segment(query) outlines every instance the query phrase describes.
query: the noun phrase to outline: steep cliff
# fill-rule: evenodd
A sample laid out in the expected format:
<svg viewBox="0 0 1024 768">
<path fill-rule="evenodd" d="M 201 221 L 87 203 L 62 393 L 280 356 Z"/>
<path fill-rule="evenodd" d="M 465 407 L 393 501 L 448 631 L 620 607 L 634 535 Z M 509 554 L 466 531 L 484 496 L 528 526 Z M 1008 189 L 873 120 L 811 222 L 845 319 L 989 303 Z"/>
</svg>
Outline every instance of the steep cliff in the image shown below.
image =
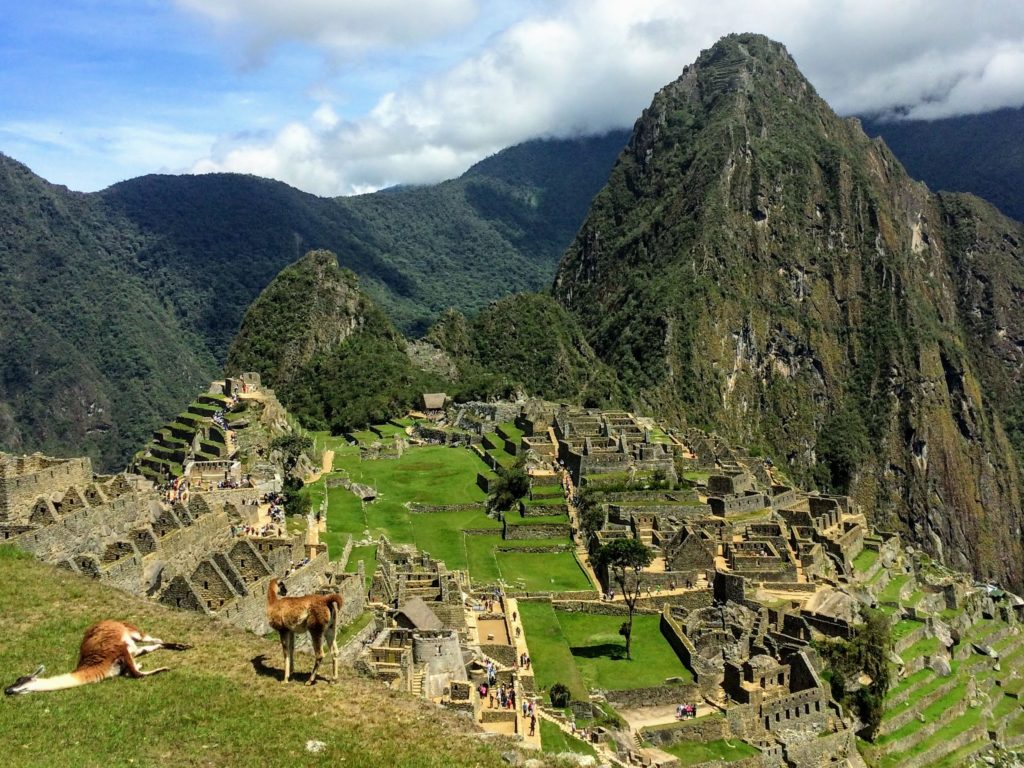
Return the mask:
<svg viewBox="0 0 1024 768">
<path fill-rule="evenodd" d="M 856 120 L 840 120 L 816 93 L 782 46 L 756 34 L 725 37 L 658 94 L 634 127 L 632 136 L 558 270 L 554 294 L 579 320 L 595 353 L 618 371 L 636 401 L 772 453 L 799 480 L 850 493 L 867 507 L 879 527 L 896 527 L 955 565 L 1019 586 L 1022 582 L 1020 475 L 1006 425 L 1019 429 L 1020 368 L 1024 321 L 1019 315 L 1023 229 L 981 201 L 963 196 L 937 196 L 910 178 L 883 142 L 867 138 Z"/>
</svg>

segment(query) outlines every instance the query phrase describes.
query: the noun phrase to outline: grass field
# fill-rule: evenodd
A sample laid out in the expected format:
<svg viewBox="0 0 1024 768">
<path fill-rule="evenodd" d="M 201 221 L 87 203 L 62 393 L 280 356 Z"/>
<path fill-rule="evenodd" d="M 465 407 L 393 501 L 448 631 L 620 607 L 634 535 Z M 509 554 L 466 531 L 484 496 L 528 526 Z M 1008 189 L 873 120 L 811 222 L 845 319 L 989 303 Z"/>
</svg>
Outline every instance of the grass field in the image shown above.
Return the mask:
<svg viewBox="0 0 1024 768">
<path fill-rule="evenodd" d="M 727 762 L 733 762 L 759 754 L 757 749 L 737 739 L 731 740 L 719 740 L 710 742 L 688 741 L 678 742 L 674 744 L 660 747 L 664 751 L 678 758 L 680 766 L 688 766 L 716 760 Z"/>
<path fill-rule="evenodd" d="M 166 664 L 171 672 L 142 680 L 120 678 L 71 690 L 14 697 L 1 701 L 0 734 L 6 766 L 100 766 L 113 765 L 164 766 L 342 765 L 369 768 L 376 766 L 501 766 L 507 741 L 484 742 L 470 735 L 472 727 L 467 721 L 342 669 L 337 683 L 303 687 L 311 659 L 299 654 L 297 679 L 286 685 L 280 681 L 281 660 L 278 642 L 238 630 L 195 613 L 177 611 L 131 597 L 93 581 L 16 555 L 10 547 L 0 547 L 0 658 L 3 685 L 45 663 L 51 675 L 73 669 L 84 628 L 100 618 L 124 619 L 159 637 L 195 644 L 194 650 L 178 653 L 160 651 L 142 659 L 143 668 Z M 311 755 L 304 746 L 309 738 L 326 742 L 324 752 Z"/>
<path fill-rule="evenodd" d="M 361 461 L 357 448 L 335 441 L 330 443 L 335 451 L 334 470 L 345 471 L 352 480 L 374 487 L 380 493 L 376 501 L 363 503 L 342 486 L 323 491 L 322 482 L 310 487 L 311 498 L 326 493 L 328 504 L 327 532 L 321 536 L 328 544 L 332 557 L 336 557 L 349 534 L 360 540 L 386 535 L 394 543 L 413 543 L 422 551 L 444 561 L 450 569 L 467 569 L 475 584 L 493 584 L 502 579 L 532 591 L 573 591 L 593 588 L 571 552 L 532 553 L 495 551 L 497 547 L 546 547 L 549 540 L 502 541 L 500 522 L 486 516 L 482 506 L 485 495 L 476 484 L 476 475 L 485 465 L 475 453 L 464 449 L 432 446 L 411 448 L 399 459 Z M 405 506 L 409 501 L 435 505 L 482 504 L 480 508 L 458 511 L 413 513 Z M 566 515 L 527 520 L 515 513 L 516 523 L 569 523 Z M 465 534 L 467 530 L 493 530 L 493 535 Z M 569 544 L 567 539 L 549 542 L 553 546 Z M 321 435 L 318 440 L 329 440 Z"/>
<path fill-rule="evenodd" d="M 597 756 L 596 752 L 591 745 L 562 731 L 557 725 L 541 717 L 539 721 L 543 751 L 549 754 L 555 754 L 569 752 L 586 755 Z"/>
<path fill-rule="evenodd" d="M 618 690 L 661 685 L 667 677 L 680 677 L 685 682 L 692 681 L 692 676 L 660 633 L 658 616 L 642 615 L 634 618 L 632 660 L 624 658 L 624 640 L 617 632 L 624 619 L 620 617 L 554 611 L 549 603 L 521 602 L 520 607 L 538 685 L 546 689 L 557 681 L 567 685 L 575 698 L 585 698 L 589 688 Z"/>
</svg>

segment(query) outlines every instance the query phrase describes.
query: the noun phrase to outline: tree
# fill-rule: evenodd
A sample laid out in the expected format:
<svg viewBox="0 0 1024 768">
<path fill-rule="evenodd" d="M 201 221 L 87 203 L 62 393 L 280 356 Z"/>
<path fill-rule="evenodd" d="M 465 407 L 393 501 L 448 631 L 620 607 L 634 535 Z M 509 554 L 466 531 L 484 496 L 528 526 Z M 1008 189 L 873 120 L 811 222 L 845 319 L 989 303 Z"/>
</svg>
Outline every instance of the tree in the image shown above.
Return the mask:
<svg viewBox="0 0 1024 768">
<path fill-rule="evenodd" d="M 504 512 L 511 509 L 517 502 L 528 494 L 530 490 L 530 484 L 529 477 L 526 473 L 522 462 L 518 461 L 511 468 L 498 468 L 498 479 L 495 484 L 489 504 L 491 509 Z"/>
<path fill-rule="evenodd" d="M 592 491 L 584 488 L 579 491 L 578 499 L 576 507 L 578 512 L 580 525 L 585 537 L 585 541 L 589 541 L 592 535 L 603 527 L 605 520 L 604 510 Z"/>
<path fill-rule="evenodd" d="M 610 578 L 614 578 L 620 589 L 628 608 L 628 619 L 619 632 L 625 636 L 626 659 L 631 659 L 632 627 L 636 604 L 641 594 L 642 584 L 641 572 L 653 561 L 653 551 L 637 539 L 616 539 L 602 546 L 597 552 L 594 559 L 599 568 L 607 568 Z M 631 571 L 633 575 L 632 583 L 627 582 L 627 575 Z"/>
<path fill-rule="evenodd" d="M 286 472 L 291 472 L 296 466 L 301 455 L 313 447 L 313 441 L 309 436 L 296 432 L 291 432 L 273 439 L 270 445 L 271 450 L 279 450 L 283 455 L 283 465 Z"/>
<path fill-rule="evenodd" d="M 858 734 L 869 740 L 874 741 L 884 710 L 884 698 L 890 684 L 888 654 L 892 647 L 891 626 L 886 615 L 879 611 L 862 608 L 863 625 L 858 626 L 856 634 L 851 640 L 838 639 L 817 644 L 816 648 L 832 673 L 831 686 L 833 698 L 840 703 L 856 711 L 865 728 Z M 862 672 L 872 681 L 864 686 L 858 679 Z"/>
</svg>

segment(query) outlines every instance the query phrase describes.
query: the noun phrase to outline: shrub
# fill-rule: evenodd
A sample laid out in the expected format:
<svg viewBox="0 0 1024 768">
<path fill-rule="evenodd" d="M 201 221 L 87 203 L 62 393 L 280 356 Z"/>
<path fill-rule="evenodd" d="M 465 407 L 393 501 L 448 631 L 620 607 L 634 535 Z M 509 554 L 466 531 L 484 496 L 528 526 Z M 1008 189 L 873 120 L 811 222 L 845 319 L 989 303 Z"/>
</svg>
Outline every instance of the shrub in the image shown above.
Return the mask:
<svg viewBox="0 0 1024 768">
<path fill-rule="evenodd" d="M 556 682 L 550 687 L 549 694 L 551 700 L 552 706 L 558 708 L 563 708 L 568 706 L 570 701 L 571 695 L 569 688 L 560 682 Z"/>
</svg>

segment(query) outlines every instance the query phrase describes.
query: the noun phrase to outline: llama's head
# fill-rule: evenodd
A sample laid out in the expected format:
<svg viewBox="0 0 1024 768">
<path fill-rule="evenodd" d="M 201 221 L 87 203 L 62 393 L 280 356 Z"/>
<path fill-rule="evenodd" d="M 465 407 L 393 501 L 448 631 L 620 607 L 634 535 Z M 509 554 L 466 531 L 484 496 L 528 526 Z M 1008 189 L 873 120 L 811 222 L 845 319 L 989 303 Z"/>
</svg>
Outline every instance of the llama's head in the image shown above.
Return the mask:
<svg viewBox="0 0 1024 768">
<path fill-rule="evenodd" d="M 45 672 L 45 665 L 40 665 L 33 674 L 23 676 L 5 689 L 5 695 L 16 695 L 30 692 L 27 685 L 33 681 L 39 676 Z"/>
</svg>

